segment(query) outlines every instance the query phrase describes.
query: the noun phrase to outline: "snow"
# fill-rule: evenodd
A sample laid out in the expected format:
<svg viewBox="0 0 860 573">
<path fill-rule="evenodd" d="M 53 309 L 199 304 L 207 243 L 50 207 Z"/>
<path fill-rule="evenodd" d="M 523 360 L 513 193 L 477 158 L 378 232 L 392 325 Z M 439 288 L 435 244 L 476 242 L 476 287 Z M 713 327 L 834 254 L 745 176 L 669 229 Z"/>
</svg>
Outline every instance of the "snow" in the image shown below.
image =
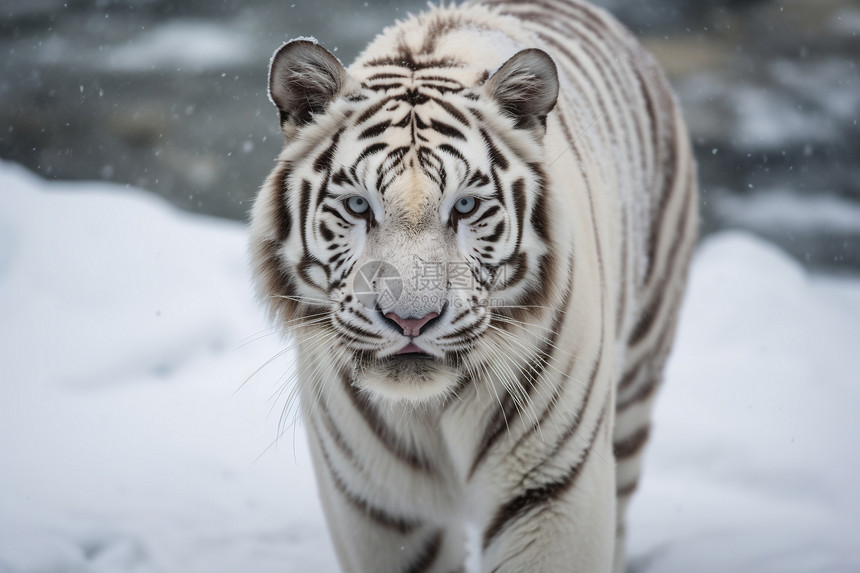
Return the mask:
<svg viewBox="0 0 860 573">
<path fill-rule="evenodd" d="M 744 80 L 739 79 L 740 69 L 731 68 L 691 75 L 679 82 L 678 90 L 688 112 L 687 116 L 692 132 L 702 139 L 719 143 L 725 148 L 758 153 L 777 153 L 796 148 L 826 145 L 841 133 L 852 134 L 860 104 L 860 81 L 854 60 L 848 57 L 823 55 L 815 58 L 795 60 L 779 57 L 761 62 L 742 58 Z"/>
<path fill-rule="evenodd" d="M 718 201 L 713 204 L 714 211 L 720 216 L 744 227 L 771 232 L 821 232 L 851 234 L 860 234 L 860 205 L 856 202 L 823 193 L 802 195 L 793 191 L 781 189 L 774 189 L 749 193 L 742 197 L 729 193 L 725 190 L 716 189 L 721 194 Z"/>
<path fill-rule="evenodd" d="M 630 549 L 644 561 L 652 560 L 641 572 L 843 572 L 860 570 L 860 493 L 856 488 L 860 467 L 857 451 L 860 356 L 860 281 L 811 277 L 776 248 L 742 233 L 725 233 L 706 242 L 697 253 L 676 346 L 668 368 L 665 388 L 656 406 L 653 439 L 646 456 L 643 485 L 633 503 Z"/>
<path fill-rule="evenodd" d="M 318 503 L 302 429 L 290 425 L 278 440 L 283 396 L 278 392 L 291 373 L 289 350 L 255 373 L 256 369 L 288 346 L 269 330 L 252 298 L 246 267 L 244 230 L 240 225 L 177 212 L 145 192 L 105 184 L 44 182 L 14 164 L 0 163 L 0 516 L 0 573 L 244 573 L 337 571 Z M 708 239 L 697 254 L 676 346 L 657 407 L 643 480 L 632 506 L 629 546 L 635 572 L 844 572 L 860 570 L 860 492 L 856 489 L 860 468 L 856 452 L 860 324 L 860 280 L 810 276 L 778 249 L 748 235 L 728 232 Z"/>
<path fill-rule="evenodd" d="M 251 53 L 247 37 L 235 22 L 232 27 L 195 20 L 178 20 L 162 24 L 149 31 L 112 50 L 108 59 L 108 65 L 112 70 L 133 72 L 172 67 L 184 67 L 196 70 L 213 69 L 244 63 L 249 57 Z"/>
</svg>

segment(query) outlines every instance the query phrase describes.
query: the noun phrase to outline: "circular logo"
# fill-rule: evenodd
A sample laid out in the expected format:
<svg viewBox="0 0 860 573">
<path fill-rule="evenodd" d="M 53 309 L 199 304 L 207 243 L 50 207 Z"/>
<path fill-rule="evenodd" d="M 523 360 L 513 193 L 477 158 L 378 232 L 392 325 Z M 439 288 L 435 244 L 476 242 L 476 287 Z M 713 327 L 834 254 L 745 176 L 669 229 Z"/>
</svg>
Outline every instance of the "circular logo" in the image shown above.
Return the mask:
<svg viewBox="0 0 860 573">
<path fill-rule="evenodd" d="M 371 261 L 361 266 L 354 277 L 353 282 L 353 291 L 358 301 L 368 309 L 378 308 L 384 312 L 394 306 L 401 296 L 403 289 L 403 280 L 394 266 L 382 261 Z"/>
</svg>

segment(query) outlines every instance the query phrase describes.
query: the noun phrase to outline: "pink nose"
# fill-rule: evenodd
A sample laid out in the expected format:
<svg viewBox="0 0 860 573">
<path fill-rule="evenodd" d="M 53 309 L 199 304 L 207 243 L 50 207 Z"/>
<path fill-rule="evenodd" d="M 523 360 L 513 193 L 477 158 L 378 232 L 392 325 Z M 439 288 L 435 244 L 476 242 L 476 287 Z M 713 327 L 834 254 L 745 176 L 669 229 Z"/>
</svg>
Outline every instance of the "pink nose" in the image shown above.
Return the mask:
<svg viewBox="0 0 860 573">
<path fill-rule="evenodd" d="M 393 313 L 388 313 L 383 316 L 397 323 L 402 328 L 404 336 L 413 337 L 420 335 L 420 329 L 429 321 L 439 316 L 439 314 L 435 312 L 431 312 L 422 318 L 416 319 L 404 319 Z"/>
</svg>

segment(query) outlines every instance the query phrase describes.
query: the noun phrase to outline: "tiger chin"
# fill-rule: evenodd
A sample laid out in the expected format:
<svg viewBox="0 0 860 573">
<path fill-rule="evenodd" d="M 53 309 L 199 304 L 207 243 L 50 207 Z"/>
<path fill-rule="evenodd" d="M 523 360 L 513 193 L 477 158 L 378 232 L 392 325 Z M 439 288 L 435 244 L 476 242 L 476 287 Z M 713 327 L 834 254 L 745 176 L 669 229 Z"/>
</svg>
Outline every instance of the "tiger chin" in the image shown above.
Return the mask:
<svg viewBox="0 0 860 573">
<path fill-rule="evenodd" d="M 671 345 L 697 231 L 697 175 L 683 118 L 663 72 L 626 29 L 604 11 L 575 0 L 471 3 L 433 8 L 384 30 L 348 69 L 314 41 L 298 40 L 281 45 L 271 59 L 268 87 L 286 142 L 254 204 L 251 228 L 251 259 L 258 290 L 273 323 L 296 342 L 297 387 L 322 505 L 340 565 L 347 572 L 464 572 L 468 551 L 478 551 L 482 572 L 618 572 L 624 569 L 625 510 L 638 483 L 641 459 L 650 431 L 650 414 Z M 473 548 L 466 548 L 466 530 L 481 532 Z"/>
</svg>

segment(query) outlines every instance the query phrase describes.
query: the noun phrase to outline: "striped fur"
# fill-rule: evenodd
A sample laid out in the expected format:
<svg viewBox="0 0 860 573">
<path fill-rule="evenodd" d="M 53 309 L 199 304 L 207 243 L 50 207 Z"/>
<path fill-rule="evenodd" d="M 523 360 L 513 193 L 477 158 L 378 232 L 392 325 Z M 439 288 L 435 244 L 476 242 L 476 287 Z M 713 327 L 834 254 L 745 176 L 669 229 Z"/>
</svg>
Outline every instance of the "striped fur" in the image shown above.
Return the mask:
<svg viewBox="0 0 860 573">
<path fill-rule="evenodd" d="M 347 71 L 321 47 L 305 41 L 285 45 L 273 57 L 270 88 L 287 142 L 256 202 L 252 221 L 252 258 L 260 291 L 275 321 L 298 341 L 298 387 L 325 513 L 340 562 L 347 572 L 463 572 L 465 527 L 470 521 L 479 527 L 482 572 L 623 570 L 624 511 L 639 479 L 640 460 L 650 432 L 650 410 L 671 345 L 697 226 L 696 174 L 685 125 L 661 70 L 630 34 L 605 12 L 575 0 L 492 1 L 433 9 L 385 30 Z M 399 299 L 383 302 L 387 280 L 370 282 L 371 304 L 356 280 L 383 261 L 400 276 Z M 430 320 L 420 328 L 395 324 L 393 317 Z M 412 347 L 424 354 L 396 354 Z"/>
</svg>

